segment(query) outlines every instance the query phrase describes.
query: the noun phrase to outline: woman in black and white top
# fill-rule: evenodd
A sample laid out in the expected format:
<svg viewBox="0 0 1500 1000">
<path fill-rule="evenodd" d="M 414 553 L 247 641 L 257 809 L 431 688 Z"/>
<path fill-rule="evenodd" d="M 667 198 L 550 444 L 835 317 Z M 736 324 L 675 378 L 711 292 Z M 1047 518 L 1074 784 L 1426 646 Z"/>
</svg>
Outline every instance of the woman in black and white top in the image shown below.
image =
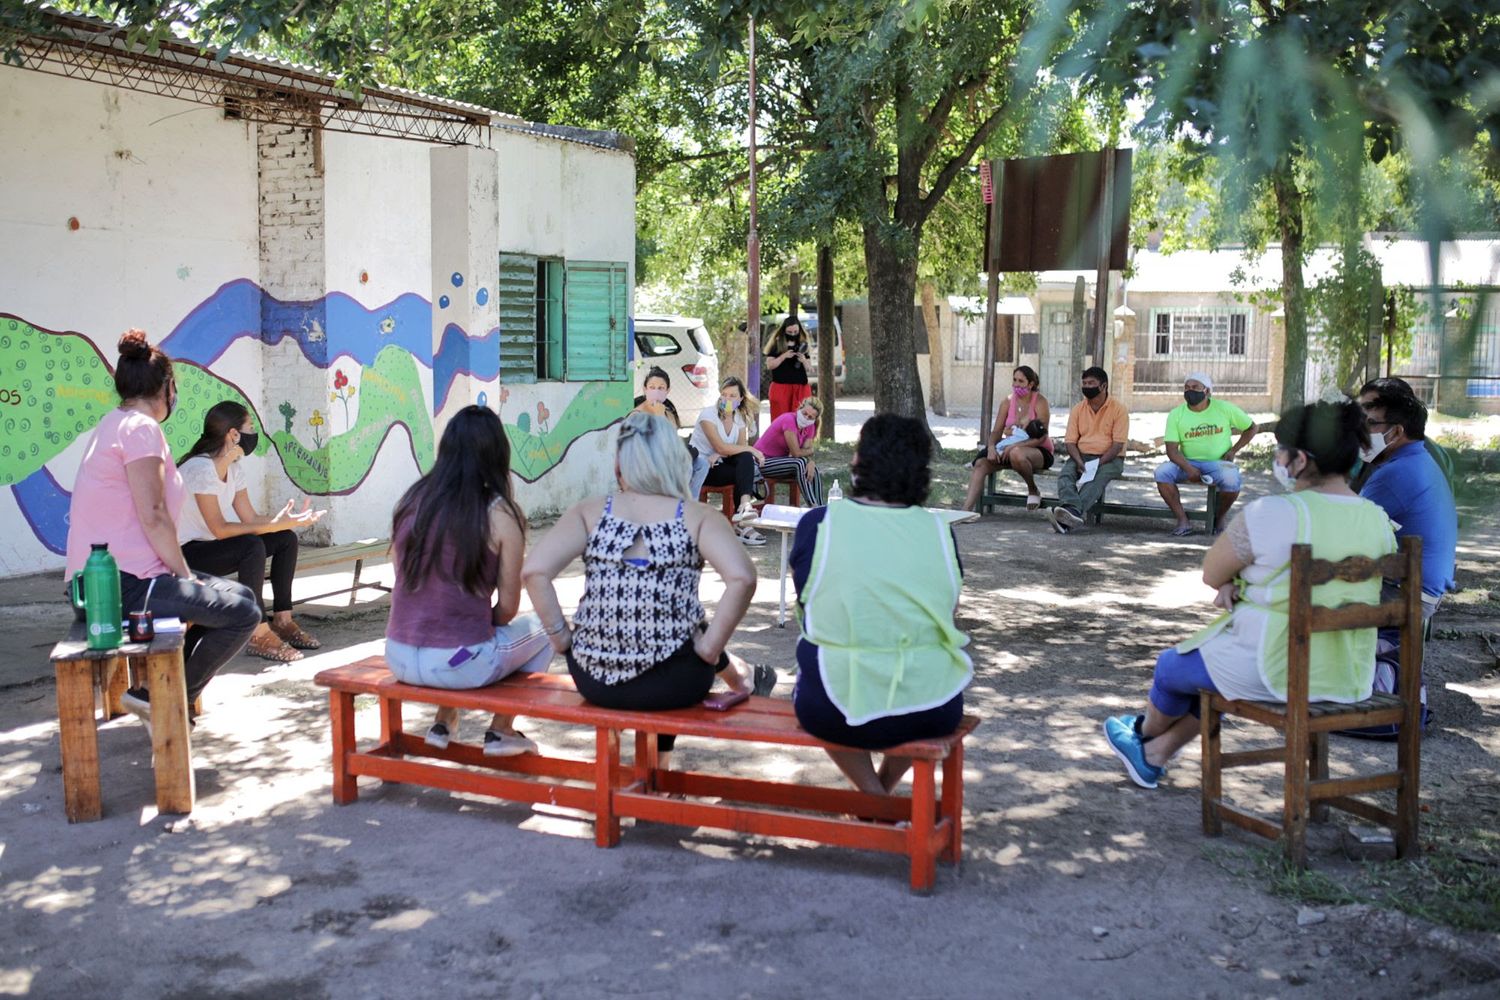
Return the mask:
<svg viewBox="0 0 1500 1000">
<path fill-rule="evenodd" d="M 710 507 L 685 499 L 691 465 L 670 423 L 661 417 L 632 412 L 621 424 L 616 459 L 617 493 L 583 501 L 569 509 L 528 555 L 522 577 L 535 611 L 541 618 L 557 652 L 564 654 L 579 693 L 590 702 L 611 708 L 661 710 L 697 705 L 709 692 L 717 673 L 733 690 L 767 694 L 776 682 L 770 667 L 753 666 L 727 652 L 726 645 L 749 605 L 757 574 L 725 519 Z M 581 555 L 585 571 L 585 591 L 569 629 L 554 587 L 554 579 Z M 724 590 L 712 621 L 707 620 L 697 592 L 705 558 L 723 580 Z M 659 737 L 659 766 L 664 768 L 675 737 Z"/>
<path fill-rule="evenodd" d="M 272 614 L 258 626 L 245 650 L 253 655 L 282 663 L 302 659 L 302 651 L 320 648 L 320 642 L 302 629 L 292 618 L 292 586 L 300 544 L 294 530 L 315 523 L 324 512 L 311 510 L 311 501 L 298 513 L 290 500 L 273 518 L 258 514 L 249 498 L 239 459 L 255 452 L 259 439 L 246 406 L 223 400 L 206 413 L 202 435 L 178 465 L 188 497 L 178 520 L 178 535 L 185 561 L 192 570 L 222 576 L 234 574 L 260 601 L 270 558 L 273 599 Z"/>
<path fill-rule="evenodd" d="M 749 443 L 750 428 L 758 428 L 758 401 L 749 395 L 739 377 L 731 376 L 722 380 L 718 403 L 701 411 L 694 426 L 690 442 L 700 461 L 708 460 L 708 470 L 700 485 L 715 486 L 732 485 L 736 510 L 734 520 L 738 522 L 753 516 L 752 504 L 759 466 L 765 461 L 765 455 Z M 739 540 L 746 545 L 765 545 L 766 539 L 752 528 L 737 528 Z"/>
</svg>

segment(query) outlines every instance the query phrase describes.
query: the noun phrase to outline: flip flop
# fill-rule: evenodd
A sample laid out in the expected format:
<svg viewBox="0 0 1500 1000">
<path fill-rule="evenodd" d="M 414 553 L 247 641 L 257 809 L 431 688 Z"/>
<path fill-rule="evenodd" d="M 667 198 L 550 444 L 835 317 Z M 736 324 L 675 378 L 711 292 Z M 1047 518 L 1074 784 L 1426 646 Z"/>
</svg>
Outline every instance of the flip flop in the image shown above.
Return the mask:
<svg viewBox="0 0 1500 1000">
<path fill-rule="evenodd" d="M 1174 537 L 1184 537 L 1194 535 L 1194 529 L 1190 526 L 1177 526 L 1169 533 Z"/>
<path fill-rule="evenodd" d="M 753 671 L 753 693 L 758 696 L 764 696 L 769 695 L 776 685 L 778 679 L 776 671 L 772 667 L 762 664 L 755 664 Z"/>
</svg>

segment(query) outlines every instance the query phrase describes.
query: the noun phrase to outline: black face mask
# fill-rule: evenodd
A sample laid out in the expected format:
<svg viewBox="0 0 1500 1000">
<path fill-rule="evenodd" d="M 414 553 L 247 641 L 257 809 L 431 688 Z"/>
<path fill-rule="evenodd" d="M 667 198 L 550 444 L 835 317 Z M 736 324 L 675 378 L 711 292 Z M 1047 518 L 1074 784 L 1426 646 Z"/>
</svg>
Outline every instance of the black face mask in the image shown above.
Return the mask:
<svg viewBox="0 0 1500 1000">
<path fill-rule="evenodd" d="M 1202 403 L 1207 397 L 1207 393 L 1202 391 L 1185 390 L 1184 397 L 1187 403 L 1191 406 L 1196 406 Z"/>
<path fill-rule="evenodd" d="M 239 445 L 246 456 L 250 455 L 254 453 L 258 444 L 259 434 L 254 432 L 241 432 L 240 436 Z"/>
<path fill-rule="evenodd" d="M 1086 398 L 1091 400 L 1099 396 L 1102 390 L 1102 387 L 1081 387 L 1082 395 Z"/>
</svg>

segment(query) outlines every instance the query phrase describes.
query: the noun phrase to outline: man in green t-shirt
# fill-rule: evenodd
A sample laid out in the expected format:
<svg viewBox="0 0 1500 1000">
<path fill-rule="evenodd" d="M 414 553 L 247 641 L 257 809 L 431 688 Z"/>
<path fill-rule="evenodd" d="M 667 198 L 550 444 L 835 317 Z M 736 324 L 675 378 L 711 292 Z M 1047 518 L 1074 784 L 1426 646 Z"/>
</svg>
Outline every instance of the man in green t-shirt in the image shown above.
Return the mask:
<svg viewBox="0 0 1500 1000">
<path fill-rule="evenodd" d="M 1161 495 L 1178 521 L 1171 534 L 1178 537 L 1192 534 L 1192 529 L 1179 495 L 1179 484 L 1183 482 L 1213 484 L 1219 489 L 1216 524 L 1222 527 L 1227 513 L 1239 495 L 1242 483 L 1240 472 L 1233 463 L 1239 451 L 1251 441 L 1256 432 L 1256 425 L 1242 409 L 1234 404 L 1212 398 L 1212 378 L 1206 372 L 1188 374 L 1184 382 L 1184 402 L 1169 413 L 1164 434 L 1168 461 L 1157 467 L 1154 477 Z"/>
</svg>

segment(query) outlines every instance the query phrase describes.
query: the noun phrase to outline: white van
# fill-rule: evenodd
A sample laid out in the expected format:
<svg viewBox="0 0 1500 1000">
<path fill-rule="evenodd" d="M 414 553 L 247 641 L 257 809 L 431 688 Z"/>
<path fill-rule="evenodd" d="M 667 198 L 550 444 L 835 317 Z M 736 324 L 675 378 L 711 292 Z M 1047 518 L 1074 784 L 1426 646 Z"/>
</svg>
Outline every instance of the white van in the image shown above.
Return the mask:
<svg viewBox="0 0 1500 1000">
<path fill-rule="evenodd" d="M 636 356 L 634 363 L 633 383 L 636 397 L 643 394 L 646 374 L 651 367 L 660 367 L 668 373 L 670 380 L 669 400 L 673 403 L 682 421 L 690 424 L 702 409 L 718 400 L 719 367 L 714 345 L 701 319 L 666 315 L 638 315 L 633 321 Z"/>
<path fill-rule="evenodd" d="M 815 311 L 799 310 L 799 319 L 809 338 L 810 354 L 806 367 L 810 384 L 815 386 L 818 381 L 818 353 L 820 340 L 819 333 L 819 315 Z M 761 342 L 762 360 L 781 324 L 788 314 L 783 312 L 772 315 L 763 316 L 761 322 Z M 834 320 L 835 337 L 834 372 L 835 385 L 845 382 L 845 356 L 842 344 L 841 325 L 835 315 Z M 769 392 L 770 374 L 762 367 L 762 396 L 766 397 Z"/>
</svg>

